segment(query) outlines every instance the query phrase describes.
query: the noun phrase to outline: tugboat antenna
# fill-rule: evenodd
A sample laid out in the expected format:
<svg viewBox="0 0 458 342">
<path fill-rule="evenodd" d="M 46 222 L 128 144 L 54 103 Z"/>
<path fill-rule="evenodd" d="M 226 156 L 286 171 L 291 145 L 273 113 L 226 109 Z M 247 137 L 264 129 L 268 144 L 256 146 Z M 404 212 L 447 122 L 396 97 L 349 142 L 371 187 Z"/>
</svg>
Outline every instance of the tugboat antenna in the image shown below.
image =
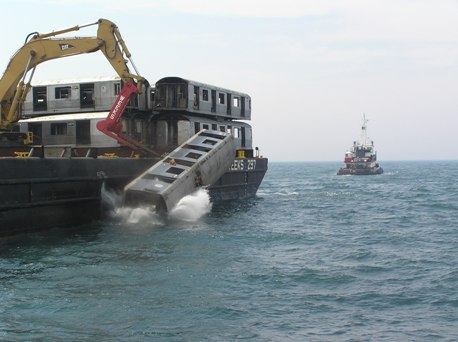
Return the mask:
<svg viewBox="0 0 458 342">
<path fill-rule="evenodd" d="M 365 113 L 363 113 L 363 123 L 361 129 L 361 139 L 360 144 L 365 145 L 367 145 L 367 123 L 368 121 L 365 116 Z"/>
</svg>

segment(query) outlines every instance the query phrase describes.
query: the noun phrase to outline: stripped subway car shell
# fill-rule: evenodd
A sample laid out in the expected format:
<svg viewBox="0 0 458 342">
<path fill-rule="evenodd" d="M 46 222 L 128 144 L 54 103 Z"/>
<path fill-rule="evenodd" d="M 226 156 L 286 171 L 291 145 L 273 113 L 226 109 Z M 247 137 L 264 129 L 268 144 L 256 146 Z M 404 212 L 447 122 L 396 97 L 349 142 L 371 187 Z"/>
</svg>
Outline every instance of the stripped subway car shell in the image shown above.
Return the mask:
<svg viewBox="0 0 458 342">
<path fill-rule="evenodd" d="M 100 77 L 98 78 L 89 78 L 80 80 L 76 83 L 71 80 L 57 80 L 46 82 L 36 82 L 31 90 L 27 95 L 23 107 L 23 117 L 27 118 L 39 115 L 48 115 L 54 113 L 67 113 L 71 111 L 72 113 L 85 112 L 89 110 L 98 111 L 108 111 L 118 95 L 121 88 L 121 81 L 119 77 Z"/>
<path fill-rule="evenodd" d="M 122 87 L 122 82 L 120 77 L 89 77 L 91 78 L 42 81 L 35 82 L 32 88 L 26 96 L 22 109 L 22 118 L 29 118 L 54 114 L 61 114 L 109 111 L 113 104 Z M 151 109 L 149 93 L 145 88 L 143 94 L 137 95 L 131 102 L 131 108 L 144 111 Z"/>
<path fill-rule="evenodd" d="M 247 120 L 251 120 L 251 99 L 248 94 L 213 86 L 206 84 L 177 77 L 166 77 L 161 79 L 156 83 L 154 109 L 160 111 L 183 111 L 200 115 L 209 115 L 215 117 L 231 119 Z"/>
<path fill-rule="evenodd" d="M 60 114 L 43 117 L 42 116 L 21 120 L 19 124 L 21 132 L 33 132 L 33 143 L 37 145 L 66 145 L 75 147 L 78 146 L 119 147 L 119 143 L 105 135 L 96 129 L 96 123 L 106 117 L 109 112 L 86 112 L 88 113 L 64 114 Z"/>
</svg>

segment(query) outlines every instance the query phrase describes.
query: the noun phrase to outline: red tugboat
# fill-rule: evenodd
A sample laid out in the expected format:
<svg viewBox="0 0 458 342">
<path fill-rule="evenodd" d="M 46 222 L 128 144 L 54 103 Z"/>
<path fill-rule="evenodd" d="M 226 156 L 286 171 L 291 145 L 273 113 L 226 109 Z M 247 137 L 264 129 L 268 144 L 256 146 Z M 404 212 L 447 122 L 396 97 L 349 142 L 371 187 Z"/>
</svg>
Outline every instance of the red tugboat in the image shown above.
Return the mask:
<svg viewBox="0 0 458 342">
<path fill-rule="evenodd" d="M 363 114 L 363 123 L 361 129 L 361 136 L 359 141 L 355 141 L 353 145 L 345 154 L 345 158 L 344 160 L 345 166 L 339 169 L 337 175 L 371 175 L 382 174 L 383 170 L 377 162 L 377 157 L 373 141 L 369 141 L 367 134 L 367 123 L 368 121 Z"/>
</svg>

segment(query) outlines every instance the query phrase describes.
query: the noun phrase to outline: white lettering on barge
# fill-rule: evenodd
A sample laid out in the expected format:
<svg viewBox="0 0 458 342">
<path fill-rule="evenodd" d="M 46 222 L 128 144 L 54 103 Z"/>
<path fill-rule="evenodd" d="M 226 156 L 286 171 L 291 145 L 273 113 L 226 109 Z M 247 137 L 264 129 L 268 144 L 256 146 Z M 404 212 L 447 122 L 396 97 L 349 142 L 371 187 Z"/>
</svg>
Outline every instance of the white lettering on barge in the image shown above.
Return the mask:
<svg viewBox="0 0 458 342">
<path fill-rule="evenodd" d="M 255 170 L 256 166 L 256 160 L 254 159 L 238 159 L 234 160 L 230 168 L 228 169 L 231 171 L 246 171 Z"/>
</svg>

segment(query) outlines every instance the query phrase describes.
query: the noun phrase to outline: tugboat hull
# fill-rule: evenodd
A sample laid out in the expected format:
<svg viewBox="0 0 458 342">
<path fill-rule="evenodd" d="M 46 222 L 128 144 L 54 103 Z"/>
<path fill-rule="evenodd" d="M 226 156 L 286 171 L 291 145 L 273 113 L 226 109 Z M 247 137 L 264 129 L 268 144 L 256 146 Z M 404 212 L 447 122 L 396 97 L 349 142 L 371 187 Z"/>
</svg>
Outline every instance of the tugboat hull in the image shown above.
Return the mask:
<svg viewBox="0 0 458 342">
<path fill-rule="evenodd" d="M 375 175 L 382 174 L 384 170 L 380 167 L 377 168 L 367 169 L 358 169 L 342 168 L 338 171 L 337 175 Z"/>
</svg>

